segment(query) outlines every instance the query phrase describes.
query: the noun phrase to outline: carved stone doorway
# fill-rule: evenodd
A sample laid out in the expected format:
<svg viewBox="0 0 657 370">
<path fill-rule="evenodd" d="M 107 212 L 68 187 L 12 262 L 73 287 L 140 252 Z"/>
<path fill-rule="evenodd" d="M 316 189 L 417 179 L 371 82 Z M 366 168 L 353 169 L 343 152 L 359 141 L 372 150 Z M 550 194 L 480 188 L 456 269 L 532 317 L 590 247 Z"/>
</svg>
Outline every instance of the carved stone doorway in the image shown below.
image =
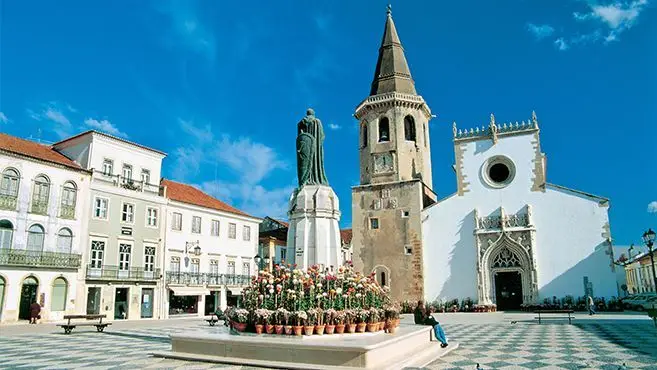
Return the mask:
<svg viewBox="0 0 657 370">
<path fill-rule="evenodd" d="M 497 310 L 501 311 L 510 310 L 519 310 L 523 302 L 523 295 L 521 271 L 500 271 L 494 273 L 495 300 L 497 306 Z"/>
</svg>

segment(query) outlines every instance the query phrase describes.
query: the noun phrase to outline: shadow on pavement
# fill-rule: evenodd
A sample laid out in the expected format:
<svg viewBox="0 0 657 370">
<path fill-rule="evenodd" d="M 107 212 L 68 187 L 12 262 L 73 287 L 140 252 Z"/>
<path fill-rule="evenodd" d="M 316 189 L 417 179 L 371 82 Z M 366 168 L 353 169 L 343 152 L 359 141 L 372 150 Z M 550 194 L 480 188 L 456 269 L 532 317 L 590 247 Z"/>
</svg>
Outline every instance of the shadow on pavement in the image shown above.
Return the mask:
<svg viewBox="0 0 657 370">
<path fill-rule="evenodd" d="M 121 337 L 132 338 L 146 341 L 151 342 L 170 344 L 171 342 L 168 337 L 157 336 L 153 336 L 141 334 L 134 333 L 118 332 L 103 332 L 103 334 Z"/>
</svg>

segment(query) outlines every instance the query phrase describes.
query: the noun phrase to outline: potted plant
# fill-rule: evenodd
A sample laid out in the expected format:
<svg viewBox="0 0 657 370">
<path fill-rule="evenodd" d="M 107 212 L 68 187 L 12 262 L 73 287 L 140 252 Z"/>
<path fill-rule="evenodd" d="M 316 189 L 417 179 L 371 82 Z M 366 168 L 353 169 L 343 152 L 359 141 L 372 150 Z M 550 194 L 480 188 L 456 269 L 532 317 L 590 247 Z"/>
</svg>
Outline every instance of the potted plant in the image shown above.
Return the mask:
<svg viewBox="0 0 657 370">
<path fill-rule="evenodd" d="M 379 324 L 378 316 L 378 312 L 376 308 L 372 307 L 370 309 L 366 311 L 367 313 L 366 323 L 367 323 L 366 327 L 368 332 L 373 332 L 378 331 Z"/>
<path fill-rule="evenodd" d="M 288 325 L 289 316 L 289 312 L 284 308 L 278 308 L 275 313 L 276 321 L 275 330 L 276 334 L 282 334 L 285 327 L 285 334 L 291 335 L 292 327 Z M 289 330 L 287 329 L 289 326 Z"/>
<path fill-rule="evenodd" d="M 312 308 L 306 311 L 307 317 L 306 322 L 304 326 L 304 334 L 307 335 L 313 335 L 315 328 L 315 327 L 317 320 L 317 313 L 316 309 Z"/>
<path fill-rule="evenodd" d="M 359 308 L 359 309 L 356 310 L 355 315 L 356 328 L 356 332 L 362 333 L 365 332 L 368 316 L 368 311 Z"/>
<path fill-rule="evenodd" d="M 385 310 L 382 308 L 377 308 L 377 316 L 379 320 L 379 329 L 377 330 L 381 331 L 385 330 Z"/>
<path fill-rule="evenodd" d="M 391 306 L 386 307 L 385 312 L 386 325 L 385 327 L 387 332 L 393 334 L 395 333 L 399 324 L 399 319 L 400 313 L 398 309 L 393 305 L 389 305 Z"/>
<path fill-rule="evenodd" d="M 335 320 L 337 313 L 334 309 L 329 309 L 324 312 L 324 321 L 326 325 L 326 329 L 325 330 L 326 334 L 333 334 L 335 329 Z"/>
<path fill-rule="evenodd" d="M 248 323 L 249 311 L 245 309 L 235 309 L 230 311 L 231 317 L 230 319 L 232 327 L 239 332 L 244 332 L 246 329 Z"/>
<path fill-rule="evenodd" d="M 255 310 L 255 326 L 256 334 L 262 334 L 263 332 L 264 326 L 269 323 L 270 312 L 269 310 L 260 308 Z"/>
<path fill-rule="evenodd" d="M 345 310 L 345 321 L 347 326 L 346 327 L 348 333 L 355 333 L 357 328 L 356 319 L 356 311 L 352 310 Z"/>
<path fill-rule="evenodd" d="M 346 313 L 343 309 L 342 311 L 338 311 L 336 312 L 334 321 L 335 323 L 335 333 L 338 334 L 343 334 L 345 331 Z"/>
<path fill-rule="evenodd" d="M 299 336 L 303 335 L 303 329 L 307 319 L 307 315 L 305 311 L 296 311 L 291 315 L 293 320 L 296 325 L 293 328 L 294 335 Z"/>
</svg>

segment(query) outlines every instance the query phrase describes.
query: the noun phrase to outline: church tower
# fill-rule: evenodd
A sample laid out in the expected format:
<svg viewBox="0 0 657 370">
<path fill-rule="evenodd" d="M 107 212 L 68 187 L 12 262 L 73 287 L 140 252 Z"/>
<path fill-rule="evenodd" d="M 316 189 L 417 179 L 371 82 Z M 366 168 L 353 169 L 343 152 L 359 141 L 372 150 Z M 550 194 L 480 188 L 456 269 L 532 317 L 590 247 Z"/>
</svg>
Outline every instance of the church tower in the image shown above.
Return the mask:
<svg viewBox="0 0 657 370">
<path fill-rule="evenodd" d="M 359 120 L 360 134 L 359 138 L 360 184 L 352 189 L 352 219 L 354 255 L 354 266 L 366 273 L 374 272 L 379 283 L 390 288 L 392 296 L 397 299 L 423 299 L 423 274 L 421 212 L 424 207 L 435 202 L 436 197 L 432 189 L 432 178 L 428 122 L 432 115 L 428 106 L 416 90 L 392 16 L 389 6 L 374 76 L 369 96 L 356 108 L 355 117 Z"/>
</svg>

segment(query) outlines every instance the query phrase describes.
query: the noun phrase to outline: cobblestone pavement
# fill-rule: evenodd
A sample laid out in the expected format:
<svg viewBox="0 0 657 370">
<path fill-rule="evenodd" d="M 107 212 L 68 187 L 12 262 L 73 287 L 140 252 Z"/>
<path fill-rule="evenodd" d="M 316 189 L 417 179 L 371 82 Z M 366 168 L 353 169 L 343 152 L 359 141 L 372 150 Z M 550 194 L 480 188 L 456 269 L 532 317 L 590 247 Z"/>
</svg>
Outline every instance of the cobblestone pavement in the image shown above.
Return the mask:
<svg viewBox="0 0 657 370">
<path fill-rule="evenodd" d="M 531 321 L 529 316 L 475 316 L 471 315 L 441 315 L 437 318 L 442 322 L 449 339 L 460 343 L 460 347 L 427 367 L 427 369 L 475 369 L 477 362 L 482 369 L 585 369 L 617 369 L 624 363 L 627 369 L 657 369 L 657 329 L 648 320 L 582 320 L 572 325 L 557 323 L 539 325 Z M 211 327 L 197 318 L 190 320 L 179 320 L 117 323 L 102 333 L 97 333 L 93 327 L 78 328 L 70 335 L 64 335 L 62 330 L 53 325 L 33 326 L 12 325 L 0 327 L 0 369 L 242 369 L 256 369 L 249 367 L 180 361 L 150 357 L 147 353 L 171 349 L 168 334 L 188 330 L 215 332 L 224 327 Z"/>
</svg>

